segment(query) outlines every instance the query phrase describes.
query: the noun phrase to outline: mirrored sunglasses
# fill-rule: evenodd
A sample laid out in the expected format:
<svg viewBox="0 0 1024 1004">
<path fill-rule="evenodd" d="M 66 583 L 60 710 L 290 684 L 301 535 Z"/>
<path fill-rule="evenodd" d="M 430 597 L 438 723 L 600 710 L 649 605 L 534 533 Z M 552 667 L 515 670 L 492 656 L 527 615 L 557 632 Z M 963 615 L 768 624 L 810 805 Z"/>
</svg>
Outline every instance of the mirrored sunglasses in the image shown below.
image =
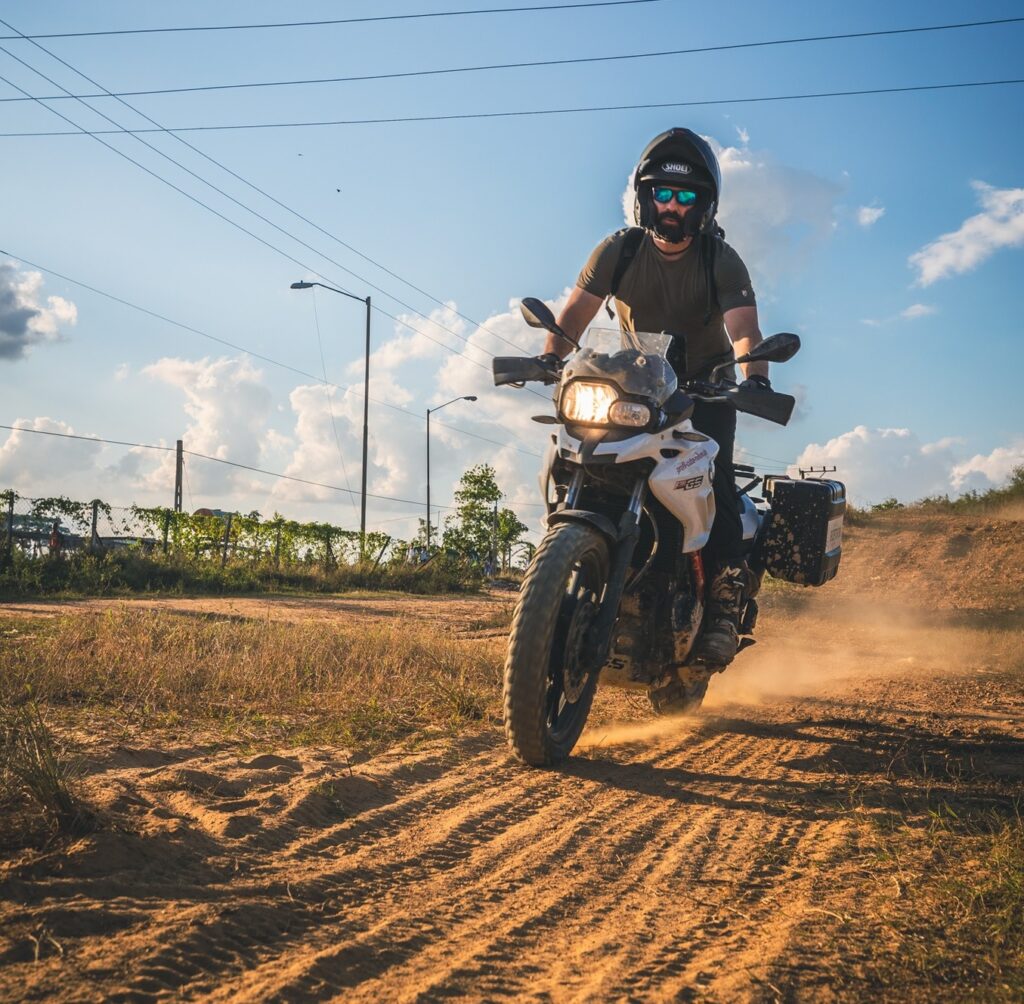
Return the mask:
<svg viewBox="0 0 1024 1004">
<path fill-rule="evenodd" d="M 697 193 L 690 190 L 678 190 L 666 187 L 655 187 L 652 192 L 653 196 L 655 202 L 663 205 L 671 202 L 674 196 L 678 204 L 682 206 L 691 206 L 697 201 Z"/>
</svg>

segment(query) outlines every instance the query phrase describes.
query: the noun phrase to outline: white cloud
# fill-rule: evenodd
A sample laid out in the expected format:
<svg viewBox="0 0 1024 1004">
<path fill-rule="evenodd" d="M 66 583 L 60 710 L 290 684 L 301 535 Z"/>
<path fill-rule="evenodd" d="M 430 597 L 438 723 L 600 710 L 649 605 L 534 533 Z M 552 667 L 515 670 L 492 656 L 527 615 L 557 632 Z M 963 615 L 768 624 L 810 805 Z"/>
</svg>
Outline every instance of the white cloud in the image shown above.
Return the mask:
<svg viewBox="0 0 1024 1004">
<path fill-rule="evenodd" d="M 857 211 L 857 221 L 859 225 L 866 228 L 871 226 L 877 222 L 885 213 L 885 208 L 881 206 L 860 206 Z"/>
<path fill-rule="evenodd" d="M 937 313 L 937 308 L 933 306 L 919 303 L 914 303 L 900 312 L 900 317 L 907 319 L 915 319 L 931 315 Z"/>
<path fill-rule="evenodd" d="M 718 157 L 723 179 L 718 220 L 727 233 L 726 239 L 740 254 L 750 270 L 755 286 L 760 292 L 771 288 L 785 273 L 801 271 L 814 250 L 830 238 L 834 230 L 834 216 L 841 186 L 806 170 L 778 163 L 771 155 L 741 146 L 725 146 L 712 136 L 705 136 Z M 632 171 L 622 200 L 626 224 L 633 225 Z"/>
<path fill-rule="evenodd" d="M 743 146 L 748 146 L 750 135 L 748 130 L 739 126 L 734 126 L 740 141 Z"/>
<path fill-rule="evenodd" d="M 953 436 L 925 443 L 909 429 L 871 428 L 861 425 L 822 444 L 809 444 L 801 453 L 794 467 L 818 465 L 836 466 L 836 478 L 846 483 L 850 500 L 858 506 L 871 505 L 893 496 L 906 503 L 937 494 L 957 495 L 972 488 L 982 490 L 1004 484 L 1013 468 L 1024 463 L 1024 440 L 1018 440 L 1008 447 L 998 447 L 986 456 L 977 455 L 966 461 L 960 459 L 962 442 Z"/>
<path fill-rule="evenodd" d="M 901 320 L 914 320 L 938 313 L 938 308 L 930 305 L 915 303 L 902 310 L 898 314 L 880 318 L 863 318 L 860 323 L 870 327 L 880 327 Z"/>
<path fill-rule="evenodd" d="M 1008 447 L 998 447 L 986 456 L 978 454 L 954 467 L 952 473 L 952 485 L 958 491 L 978 490 L 982 491 L 1005 483 L 1015 468 L 1024 465 L 1024 439 L 1020 439 Z"/>
<path fill-rule="evenodd" d="M 968 218 L 957 230 L 942 235 L 911 256 L 907 262 L 918 272 L 917 285 L 927 286 L 942 278 L 971 271 L 999 249 L 1024 245 L 1024 188 L 998 189 L 976 180 L 972 183 L 983 211 Z"/>
<path fill-rule="evenodd" d="M 114 379 L 118 382 L 124 382 L 130 375 L 130 366 L 126 361 L 117 366 L 114 372 Z"/>
<path fill-rule="evenodd" d="M 83 480 L 74 476 L 94 471 L 104 445 L 84 439 L 67 439 L 60 436 L 36 435 L 18 430 L 31 430 L 75 435 L 73 427 L 67 423 L 47 417 L 14 420 L 15 429 L 9 433 L 0 450 L 0 486 L 13 488 L 22 495 L 68 493 L 74 489 L 70 485 L 80 485 L 92 496 L 101 489 L 96 478 Z"/>
<path fill-rule="evenodd" d="M 142 369 L 143 374 L 181 391 L 184 397 L 183 410 L 190 421 L 181 436 L 191 451 L 252 466 L 260 466 L 263 438 L 272 403 L 270 392 L 263 383 L 263 374 L 244 358 L 199 359 L 194 361 L 177 358 L 164 358 Z M 222 503 L 221 494 L 246 489 L 265 492 L 269 490 L 267 480 L 241 470 L 195 458 L 187 458 L 191 491 L 196 495 L 195 504 L 216 507 Z M 151 489 L 173 485 L 173 455 L 167 455 L 146 479 Z"/>
<path fill-rule="evenodd" d="M 48 296 L 44 305 L 41 300 L 43 277 L 38 271 L 19 272 L 14 261 L 1 261 L 0 266 L 0 360 L 16 360 L 24 357 L 29 346 L 47 341 L 59 340 L 62 327 L 74 325 L 77 320 L 77 309 L 75 304 L 58 296 Z"/>
</svg>

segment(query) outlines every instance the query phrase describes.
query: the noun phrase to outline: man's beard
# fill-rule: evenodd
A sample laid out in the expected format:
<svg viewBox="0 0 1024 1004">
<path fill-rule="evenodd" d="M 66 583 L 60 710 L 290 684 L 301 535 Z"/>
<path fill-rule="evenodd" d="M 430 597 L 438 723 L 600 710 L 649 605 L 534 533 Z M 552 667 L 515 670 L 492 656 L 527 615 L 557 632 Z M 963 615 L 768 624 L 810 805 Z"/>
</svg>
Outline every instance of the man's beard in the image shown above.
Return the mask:
<svg viewBox="0 0 1024 1004">
<path fill-rule="evenodd" d="M 656 236 L 671 243 L 680 243 L 687 235 L 685 231 L 685 224 L 683 218 L 674 213 L 665 213 L 658 215 L 654 223 L 653 229 Z"/>
</svg>

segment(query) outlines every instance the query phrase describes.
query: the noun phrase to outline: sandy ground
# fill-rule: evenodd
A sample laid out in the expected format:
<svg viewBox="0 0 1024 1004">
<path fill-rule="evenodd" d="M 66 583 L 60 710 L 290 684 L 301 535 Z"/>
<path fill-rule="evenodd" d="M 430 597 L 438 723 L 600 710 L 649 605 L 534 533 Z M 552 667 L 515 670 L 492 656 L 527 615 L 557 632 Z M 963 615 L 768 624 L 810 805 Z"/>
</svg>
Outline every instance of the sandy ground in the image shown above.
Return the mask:
<svg viewBox="0 0 1024 1004">
<path fill-rule="evenodd" d="M 955 593 L 959 568 L 934 555 L 929 589 L 945 583 L 946 606 L 906 602 L 916 589 L 880 588 L 865 547 L 844 587 L 784 595 L 762 619 L 758 644 L 713 682 L 704 710 L 686 720 L 611 722 L 626 705 L 622 695 L 598 694 L 598 718 L 567 767 L 549 772 L 514 765 L 493 726 L 458 741 L 433 740 L 365 760 L 327 747 L 258 752 L 138 740 L 91 751 L 88 791 L 107 814 L 124 822 L 49 854 L 25 856 L 0 866 L 0 999 L 421 1000 L 864 1000 L 869 993 L 859 977 L 873 945 L 849 935 L 849 924 L 867 904 L 901 897 L 900 882 L 883 888 L 868 862 L 863 816 L 907 809 L 907 786 L 894 780 L 894 766 L 910 745 L 935 769 L 922 774 L 932 795 L 953 784 L 942 764 L 972 762 L 1001 790 L 1024 792 L 1024 683 L 1018 610 L 986 611 L 981 590 Z M 506 597 L 460 600 L 169 600 L 237 616 L 486 618 Z"/>
</svg>

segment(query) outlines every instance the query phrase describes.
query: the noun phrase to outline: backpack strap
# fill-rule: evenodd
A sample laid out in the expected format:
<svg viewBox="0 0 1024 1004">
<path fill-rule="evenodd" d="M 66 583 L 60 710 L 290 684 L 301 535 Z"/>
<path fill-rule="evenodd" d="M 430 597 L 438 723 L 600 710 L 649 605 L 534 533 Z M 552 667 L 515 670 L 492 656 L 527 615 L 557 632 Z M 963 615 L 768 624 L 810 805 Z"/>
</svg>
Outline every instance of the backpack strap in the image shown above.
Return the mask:
<svg viewBox="0 0 1024 1004">
<path fill-rule="evenodd" d="M 610 291 L 605 303 L 605 308 L 611 318 L 615 318 L 610 306 L 610 301 L 615 297 L 623 278 L 633 261 L 642 243 L 645 232 L 640 226 L 625 229 L 625 235 L 620 248 L 620 254 L 613 273 L 610 285 Z"/>
<path fill-rule="evenodd" d="M 702 234 L 699 239 L 701 257 L 704 265 L 706 285 L 706 302 L 703 322 L 705 326 L 709 323 L 713 310 L 719 307 L 719 303 L 715 278 L 715 260 L 718 243 L 724 236 L 724 230 L 717 226 L 711 234 Z"/>
</svg>

